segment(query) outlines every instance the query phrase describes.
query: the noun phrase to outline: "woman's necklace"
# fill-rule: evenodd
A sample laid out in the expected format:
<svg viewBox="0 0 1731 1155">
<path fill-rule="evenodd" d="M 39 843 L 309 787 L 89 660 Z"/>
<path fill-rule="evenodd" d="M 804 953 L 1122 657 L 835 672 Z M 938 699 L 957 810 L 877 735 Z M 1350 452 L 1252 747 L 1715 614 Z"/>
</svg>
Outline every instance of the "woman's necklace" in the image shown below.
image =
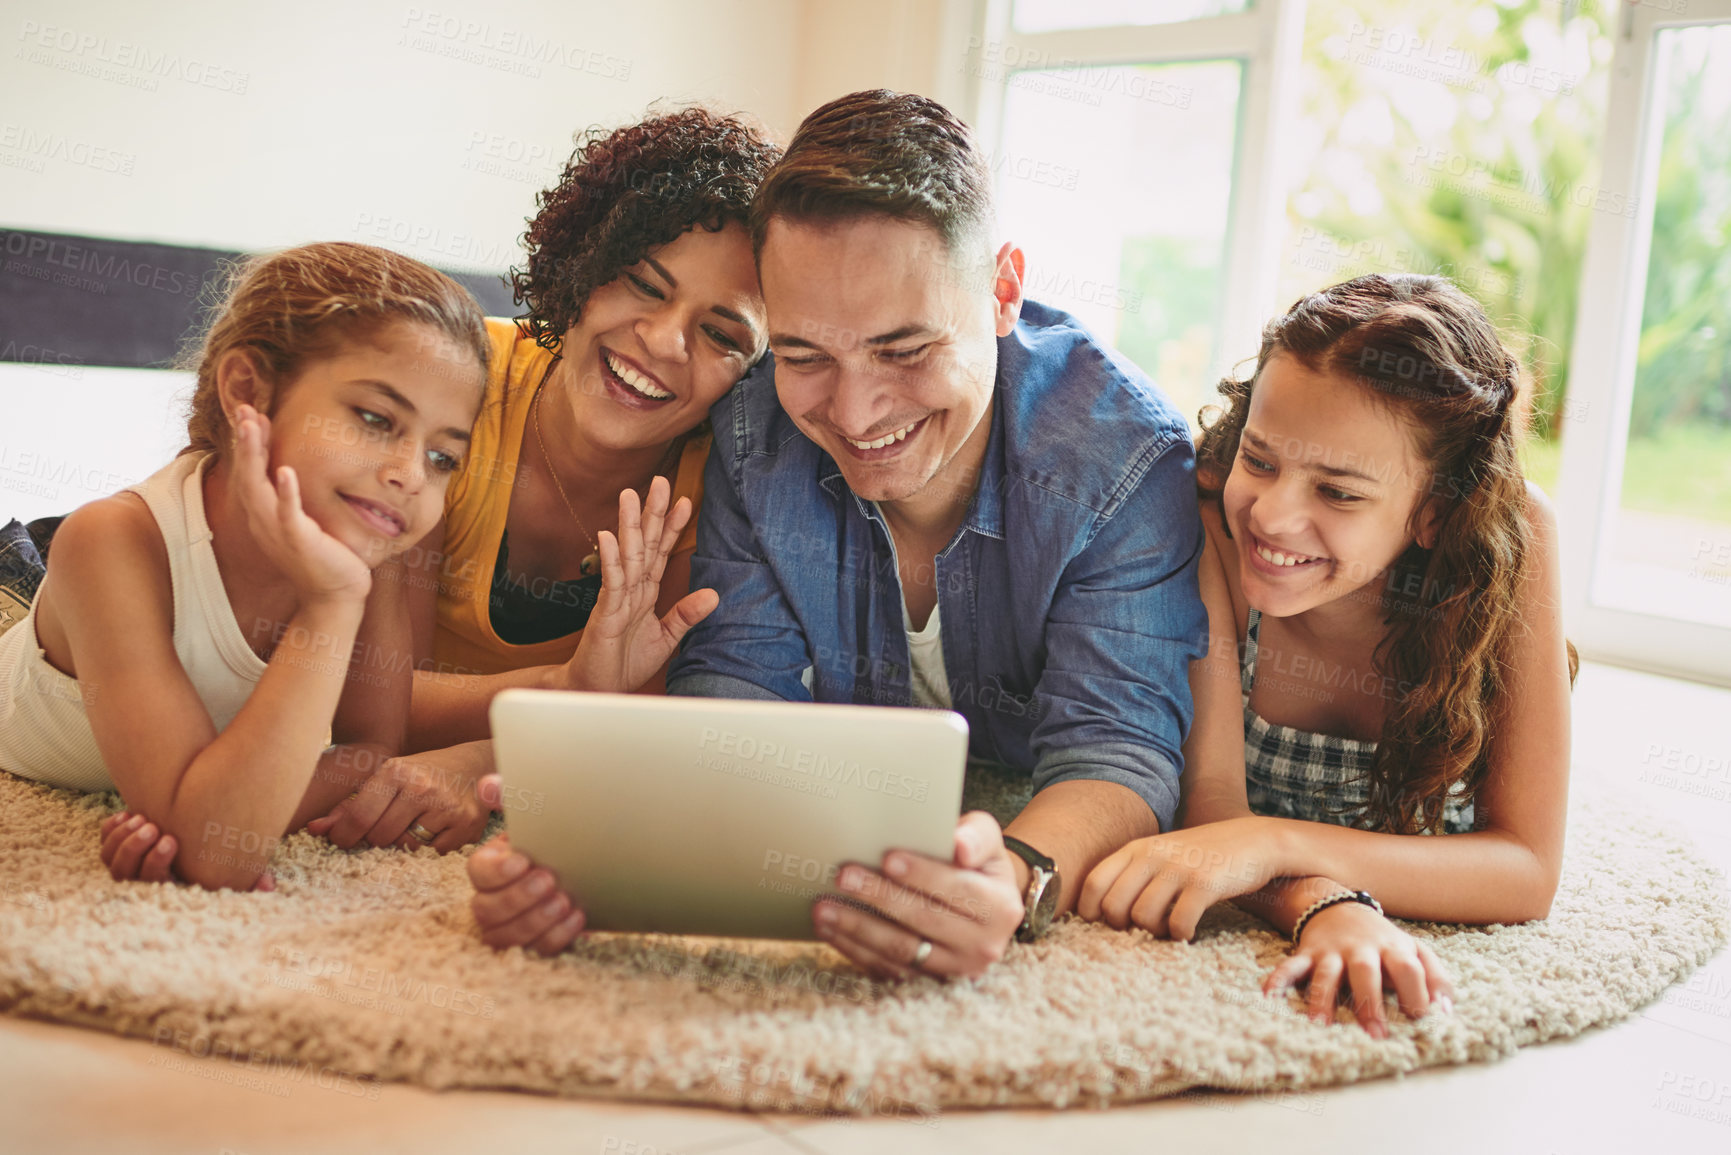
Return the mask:
<svg viewBox="0 0 1731 1155">
<path fill-rule="evenodd" d="M 570 502 L 546 449 L 539 422 L 539 401 L 552 370 L 550 365 L 549 369 L 538 389 L 532 404 L 531 420 L 534 427 L 537 443 L 547 469 L 568 512 L 591 547 L 590 552 L 582 559 L 579 569 L 582 577 L 592 577 L 600 571 L 600 561 L 597 539 L 588 530 Z M 674 438 L 651 476 L 662 473 L 672 458 L 682 439 Z"/>
</svg>

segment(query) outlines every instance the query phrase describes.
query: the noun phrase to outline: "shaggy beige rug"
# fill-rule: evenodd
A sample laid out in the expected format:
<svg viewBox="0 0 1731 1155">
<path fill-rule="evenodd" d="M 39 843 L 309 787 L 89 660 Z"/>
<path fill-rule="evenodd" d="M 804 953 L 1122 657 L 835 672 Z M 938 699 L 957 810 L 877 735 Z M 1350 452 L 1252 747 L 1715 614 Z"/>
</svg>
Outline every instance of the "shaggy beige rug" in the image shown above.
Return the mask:
<svg viewBox="0 0 1731 1155">
<path fill-rule="evenodd" d="M 1306 1021 L 1298 997 L 1265 1000 L 1258 982 L 1285 953 L 1283 940 L 1230 908 L 1215 910 L 1192 946 L 1070 921 L 973 982 L 874 985 L 821 945 L 596 935 L 553 961 L 484 947 L 470 919 L 462 856 L 375 850 L 348 854 L 303 833 L 277 853 L 278 892 L 252 895 L 110 881 L 97 860 L 97 826 L 116 798 L 59 793 L 0 773 L 0 1009 L 146 1037 L 174 1053 L 225 1057 L 233 1078 L 267 1091 L 305 1077 L 364 1093 L 374 1080 L 700 1102 L 765 1110 L 882 1113 L 921 1118 L 948 1107 L 1101 1105 L 1160 1097 L 1196 1086 L 1258 1091 L 1321 1087 L 1438 1065 L 1487 1060 L 1623 1018 L 1710 957 L 1727 939 L 1727 904 L 1718 872 L 1664 831 L 1585 808 L 1573 815 L 1565 875 L 1549 921 L 1498 929 L 1414 926 L 1453 970 L 1461 996 L 1455 1014 L 1410 1022 L 1391 1010 L 1391 1038 L 1377 1042 L 1352 1025 L 1348 1009 L 1328 1028 Z"/>
</svg>

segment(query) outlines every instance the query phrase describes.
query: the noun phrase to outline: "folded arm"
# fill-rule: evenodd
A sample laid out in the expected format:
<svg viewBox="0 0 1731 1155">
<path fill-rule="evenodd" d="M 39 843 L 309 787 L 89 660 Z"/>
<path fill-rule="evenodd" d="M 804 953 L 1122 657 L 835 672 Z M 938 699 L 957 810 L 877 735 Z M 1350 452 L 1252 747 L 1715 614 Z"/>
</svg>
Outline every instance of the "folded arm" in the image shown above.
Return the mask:
<svg viewBox="0 0 1731 1155">
<path fill-rule="evenodd" d="M 1111 517 L 1101 517 L 1092 540 L 1067 566 L 1048 615 L 1046 665 L 1033 697 L 1040 716 L 1032 736 L 1036 796 L 1007 831 L 1055 859 L 1063 881 L 1060 910 L 1074 909 L 1085 878 L 1095 865 L 1127 842 L 1171 828 L 1178 808 L 1183 743 L 1194 713 L 1186 666 L 1200 651 L 1206 626 L 1196 584 L 1203 537 L 1195 506 L 1191 447 L 1181 440 L 1163 452 Z"/>
<path fill-rule="evenodd" d="M 1251 880 L 1321 878 L 1327 885 L 1372 891 L 1390 915 L 1411 919 L 1473 923 L 1509 923 L 1547 916 L 1561 870 L 1569 767 L 1569 682 L 1560 611 L 1560 583 L 1555 518 L 1547 500 L 1534 491 L 1528 512 L 1533 538 L 1528 582 L 1521 592 L 1520 621 L 1507 687 L 1492 728 L 1489 774 L 1475 801 L 1480 827 L 1471 833 L 1432 837 L 1376 833 L 1324 823 L 1252 816 L 1245 796 L 1242 725 L 1229 722 L 1239 712 L 1239 689 L 1224 656 L 1236 652 L 1235 620 L 1226 588 L 1205 564 L 1202 583 L 1210 620 L 1210 658 L 1191 666 L 1199 720 L 1187 746 L 1186 830 L 1170 837 L 1173 847 L 1194 829 L 1230 822 L 1230 833 L 1210 832 L 1231 860 L 1222 868 L 1230 875 Z M 1258 907 L 1277 923 L 1305 907 L 1287 880 Z"/>
</svg>

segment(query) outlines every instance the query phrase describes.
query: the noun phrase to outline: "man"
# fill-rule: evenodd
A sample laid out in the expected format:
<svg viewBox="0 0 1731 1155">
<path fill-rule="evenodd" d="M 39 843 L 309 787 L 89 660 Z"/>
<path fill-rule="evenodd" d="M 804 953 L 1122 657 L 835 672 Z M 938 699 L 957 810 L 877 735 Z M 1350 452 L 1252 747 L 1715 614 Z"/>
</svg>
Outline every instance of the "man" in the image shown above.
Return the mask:
<svg viewBox="0 0 1731 1155">
<path fill-rule="evenodd" d="M 950 862 L 892 850 L 876 868 L 850 863 L 838 880 L 862 905 L 820 901 L 813 908 L 817 934 L 877 976 L 976 975 L 1073 903 L 1090 868 L 1124 843 L 1174 826 L 1183 740 L 1192 716 L 1187 664 L 1205 650 L 1206 624 L 1195 581 L 1201 538 L 1187 424 L 1139 371 L 1062 314 L 1023 299 L 1024 255 L 1012 244 L 994 244 L 989 171 L 968 127 L 932 100 L 876 90 L 842 97 L 809 116 L 753 203 L 753 234 L 769 322 L 771 356 L 717 405 L 692 580 L 721 591 L 720 607 L 692 630 L 668 674 L 669 694 L 952 707 L 969 720 L 972 754 L 1032 775 L 1035 797 L 1005 831 L 981 811 L 962 816 Z M 503 846 L 472 857 L 476 915 L 489 942 L 563 949 L 581 916 L 541 903 L 550 879 Z"/>
</svg>

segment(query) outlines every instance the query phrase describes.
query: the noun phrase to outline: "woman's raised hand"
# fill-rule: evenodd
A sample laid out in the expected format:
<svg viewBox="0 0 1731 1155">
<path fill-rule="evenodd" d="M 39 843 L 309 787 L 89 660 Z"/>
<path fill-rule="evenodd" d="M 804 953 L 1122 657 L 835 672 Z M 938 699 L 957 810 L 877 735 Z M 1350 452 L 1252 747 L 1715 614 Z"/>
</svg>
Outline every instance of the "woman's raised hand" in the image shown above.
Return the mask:
<svg viewBox="0 0 1731 1155">
<path fill-rule="evenodd" d="M 637 493 L 627 488 L 619 494 L 619 535 L 604 531 L 597 538 L 604 586 L 572 658 L 563 668 L 564 688 L 622 693 L 637 690 L 669 660 L 686 632 L 710 613 L 720 603 L 717 593 L 708 589 L 693 591 L 681 599 L 663 618 L 656 615 L 661 581 L 668 559 L 692 513 L 690 500 L 682 497 L 669 512 L 670 484 L 658 475 L 651 484 L 646 505 L 640 509 Z"/>
<path fill-rule="evenodd" d="M 233 479 L 252 534 L 261 551 L 290 579 L 304 604 L 324 602 L 364 602 L 371 588 L 371 568 L 357 553 L 326 532 L 303 511 L 296 472 L 287 465 L 277 469 L 274 484 L 268 475 L 270 419 L 249 405 L 238 407 L 235 420 L 235 457 Z"/>
</svg>

